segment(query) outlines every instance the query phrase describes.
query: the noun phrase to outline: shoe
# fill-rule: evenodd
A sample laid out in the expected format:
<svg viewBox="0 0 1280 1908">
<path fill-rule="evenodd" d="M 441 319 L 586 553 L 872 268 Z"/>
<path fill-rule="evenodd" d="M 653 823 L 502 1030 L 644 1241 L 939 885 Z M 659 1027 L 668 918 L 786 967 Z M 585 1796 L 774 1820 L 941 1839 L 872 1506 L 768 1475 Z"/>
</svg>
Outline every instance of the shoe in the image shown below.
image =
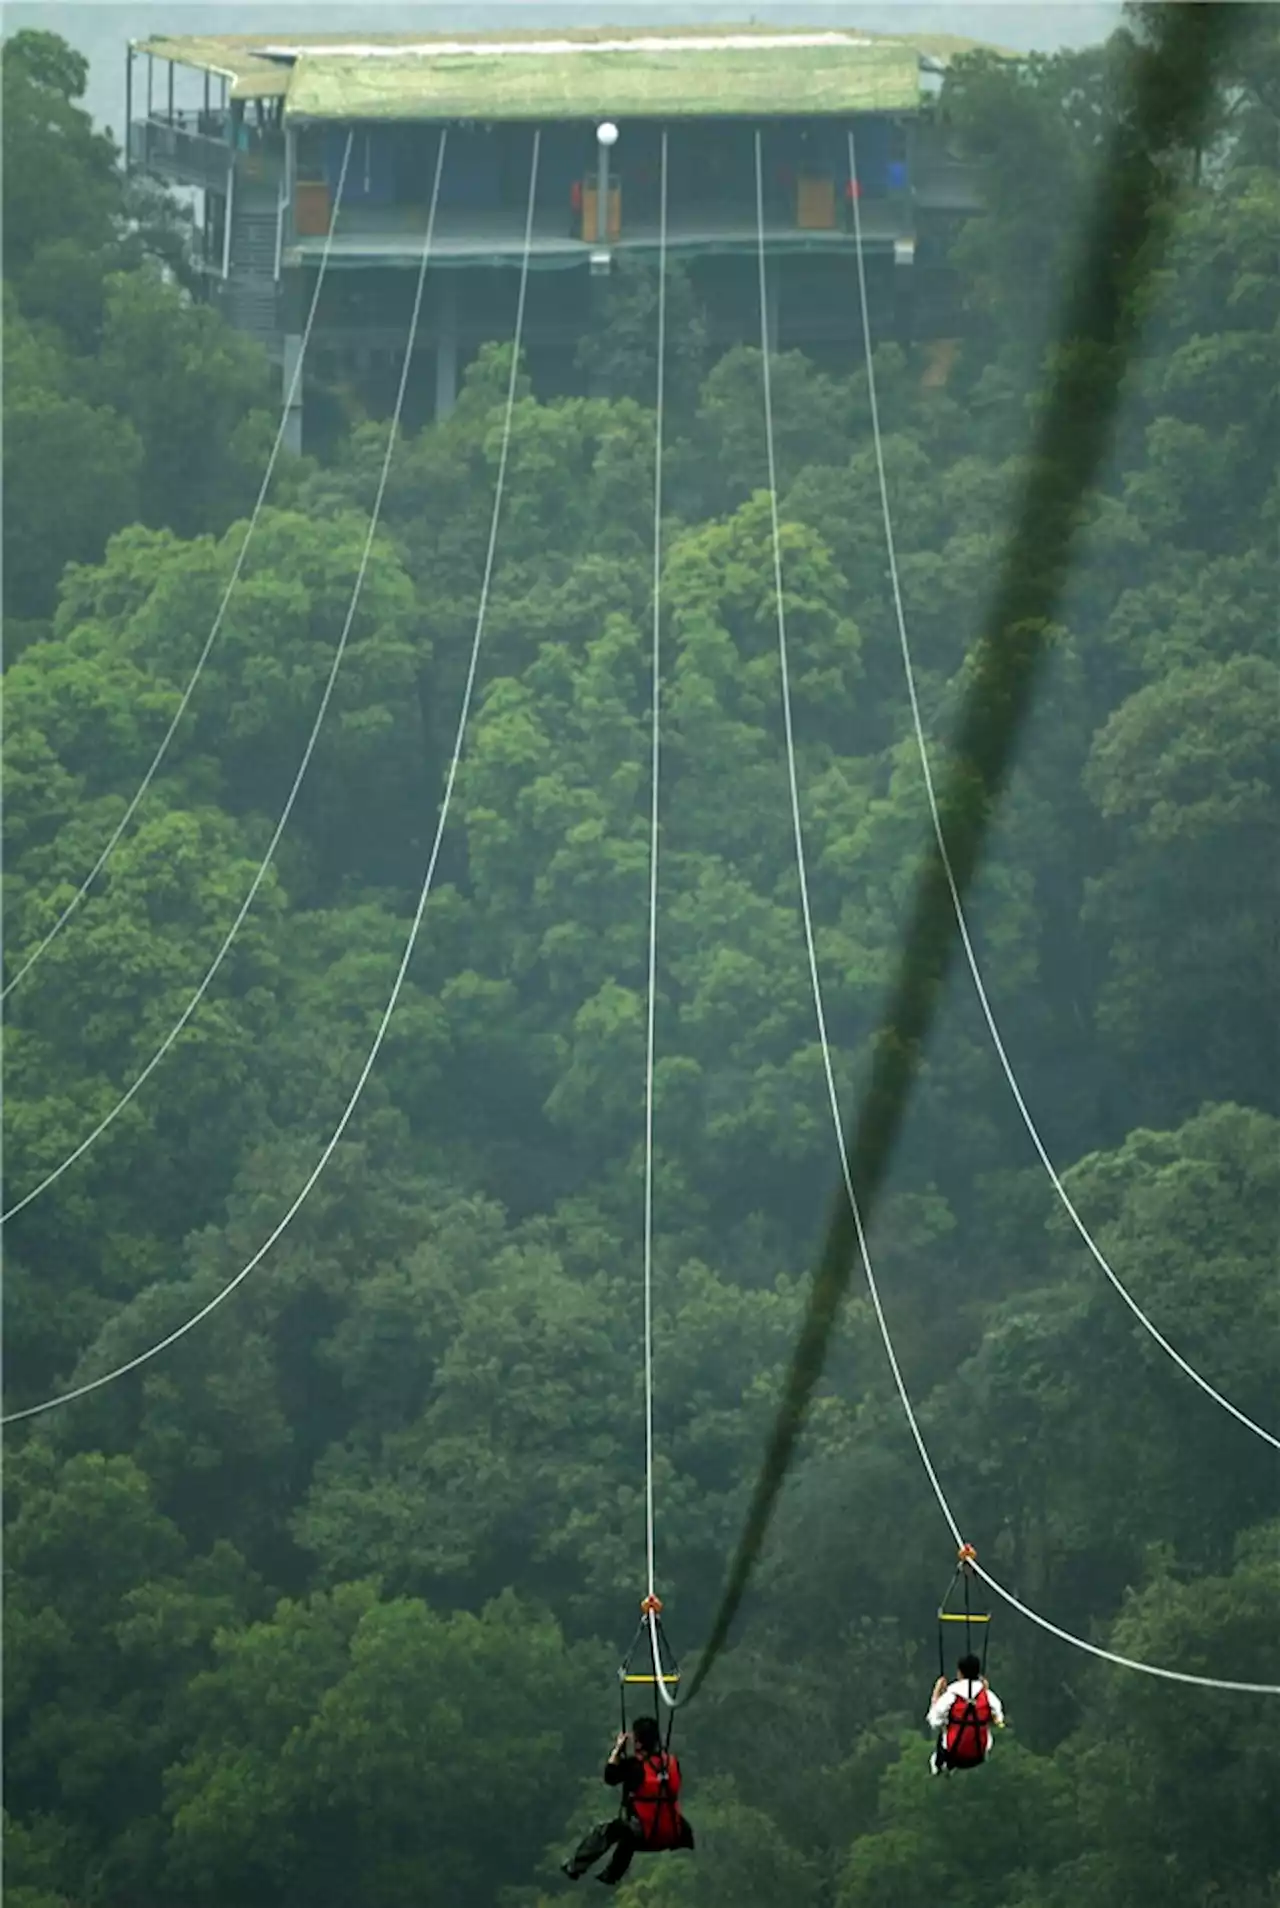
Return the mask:
<svg viewBox="0 0 1280 1908">
<path fill-rule="evenodd" d="M 570 1881 L 575 1881 L 580 1878 L 580 1873 L 574 1866 L 572 1860 L 566 1860 L 560 1864 L 561 1871 Z"/>
</svg>

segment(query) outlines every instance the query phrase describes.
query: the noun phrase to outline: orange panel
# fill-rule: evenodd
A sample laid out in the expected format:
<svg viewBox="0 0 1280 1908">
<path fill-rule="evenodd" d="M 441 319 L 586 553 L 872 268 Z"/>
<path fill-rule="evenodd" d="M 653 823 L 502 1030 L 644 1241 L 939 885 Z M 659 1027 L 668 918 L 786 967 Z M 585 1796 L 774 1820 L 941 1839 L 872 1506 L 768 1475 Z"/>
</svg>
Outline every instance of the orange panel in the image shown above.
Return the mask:
<svg viewBox="0 0 1280 1908">
<path fill-rule="evenodd" d="M 598 187 L 596 182 L 584 183 L 582 199 L 582 234 L 584 242 L 599 243 L 598 220 Z M 608 241 L 615 242 L 620 238 L 621 226 L 621 189 L 619 185 L 612 185 L 608 194 Z"/>
<path fill-rule="evenodd" d="M 836 195 L 834 178 L 830 177 L 802 176 L 798 182 L 797 197 L 797 224 L 801 229 L 834 230 L 836 225 Z"/>
<path fill-rule="evenodd" d="M 324 181 L 300 181 L 296 185 L 295 208 L 295 230 L 299 237 L 327 236 L 331 218 L 329 188 Z"/>
</svg>

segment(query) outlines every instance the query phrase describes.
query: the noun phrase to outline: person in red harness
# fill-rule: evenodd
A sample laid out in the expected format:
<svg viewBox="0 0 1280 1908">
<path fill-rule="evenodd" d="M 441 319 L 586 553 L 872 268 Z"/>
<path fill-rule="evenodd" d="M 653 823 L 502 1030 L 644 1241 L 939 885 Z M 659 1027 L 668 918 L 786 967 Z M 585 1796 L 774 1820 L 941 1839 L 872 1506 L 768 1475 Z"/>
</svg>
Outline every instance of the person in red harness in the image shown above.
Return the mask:
<svg viewBox="0 0 1280 1908">
<path fill-rule="evenodd" d="M 586 1834 L 572 1856 L 561 1867 L 570 1880 L 578 1880 L 607 1852 L 611 1858 L 596 1879 L 611 1887 L 622 1880 L 636 1852 L 654 1852 L 694 1847 L 694 1835 L 680 1808 L 681 1775 L 677 1758 L 664 1749 L 657 1722 L 647 1716 L 634 1720 L 631 1737 L 619 1734 L 603 1771 L 605 1784 L 623 1789 L 623 1813 L 609 1822 L 596 1825 Z"/>
<path fill-rule="evenodd" d="M 979 1658 L 971 1653 L 958 1660 L 958 1679 L 948 1684 L 943 1676 L 934 1685 L 927 1721 L 938 1737 L 929 1763 L 933 1774 L 977 1767 L 990 1755 L 993 1728 L 1004 1724 L 1002 1703 L 984 1679 Z"/>
</svg>

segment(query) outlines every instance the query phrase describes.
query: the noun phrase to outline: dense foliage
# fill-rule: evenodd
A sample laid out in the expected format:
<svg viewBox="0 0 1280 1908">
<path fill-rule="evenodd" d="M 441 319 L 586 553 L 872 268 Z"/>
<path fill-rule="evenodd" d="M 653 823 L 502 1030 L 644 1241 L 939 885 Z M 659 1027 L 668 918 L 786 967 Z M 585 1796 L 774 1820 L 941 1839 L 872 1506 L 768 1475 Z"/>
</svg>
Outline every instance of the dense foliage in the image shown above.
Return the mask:
<svg viewBox="0 0 1280 1908">
<path fill-rule="evenodd" d="M 6 1885 L 13 1908 L 538 1908 L 572 1831 L 597 1810 L 615 1663 L 643 1583 L 640 1267 L 652 529 L 651 284 L 623 280 L 586 353 L 598 395 L 543 403 L 521 386 L 478 696 L 435 888 L 401 1004 L 353 1125 L 293 1226 L 221 1310 L 143 1371 L 10 1435 L 6 1476 Z M 1264 1423 L 1277 1398 L 1277 657 L 1274 644 L 1276 245 L 1280 230 L 1274 27 L 1259 17 L 1253 56 L 1188 179 L 1105 484 L 1092 500 L 1050 670 L 972 911 L 1004 1038 L 1074 1201 L 1132 1291 L 1187 1358 Z M 621 1897 L 635 1908 L 1076 1908 L 1262 1908 L 1280 1898 L 1273 1715 L 1257 1701 L 1183 1691 L 1090 1663 L 1010 1617 L 995 1629 L 991 1672 L 1015 1723 L 980 1778 L 930 1784 L 921 1725 L 949 1551 L 862 1303 L 852 1304 L 739 1639 L 682 1731 L 698 1855 L 639 1865 Z M 187 1319 L 248 1261 L 310 1172 L 359 1072 L 399 962 L 442 794 L 483 571 L 509 357 L 486 350 L 453 416 L 403 443 L 334 701 L 292 825 L 211 993 L 160 1069 L 84 1158 L 6 1228 L 8 1408 L 115 1365 Z M 656 1111 L 659 1572 L 674 1640 L 695 1648 L 719 1587 L 784 1368 L 835 1164 L 801 936 L 781 726 L 759 353 L 710 357 L 691 290 L 679 280 L 663 563 L 664 762 Z M 92 866 L 167 725 L 236 559 L 273 422 L 265 363 L 182 288 L 171 213 L 131 203 L 112 152 L 78 108 L 83 66 L 47 34 L 5 47 L 6 971 L 14 975 Z M 1173 1668 L 1277 1680 L 1275 1468 L 1142 1334 L 1061 1216 L 1000 1078 L 967 977 L 953 981 L 873 1247 L 905 1372 L 962 1524 L 1011 1587 L 1075 1631 Z M 294 773 L 347 609 L 385 438 L 364 423 L 326 466 L 289 459 L 166 767 L 84 906 L 7 1001 L 5 1164 L 9 1203 L 54 1168 L 116 1102 L 184 1007 L 246 892 Z M 991 172 L 990 206 L 956 245 L 970 334 L 943 386 L 931 352 L 882 343 L 877 361 L 901 567 L 927 725 L 942 749 L 1025 447 L 1046 308 L 1070 263 L 1066 234 L 1117 99 L 1123 36 L 1098 54 L 956 67 L 942 107 Z M 813 905 L 841 1087 L 853 1091 L 892 966 L 927 820 L 885 572 L 865 378 L 785 353 L 774 366 L 786 608 Z"/>
</svg>

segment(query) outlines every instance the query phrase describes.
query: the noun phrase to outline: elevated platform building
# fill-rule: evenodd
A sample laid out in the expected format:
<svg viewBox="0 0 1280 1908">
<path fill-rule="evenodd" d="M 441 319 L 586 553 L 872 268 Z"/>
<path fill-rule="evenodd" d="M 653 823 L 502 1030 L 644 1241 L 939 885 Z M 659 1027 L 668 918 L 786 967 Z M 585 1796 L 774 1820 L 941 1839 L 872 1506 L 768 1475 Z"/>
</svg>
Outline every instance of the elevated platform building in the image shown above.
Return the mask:
<svg viewBox="0 0 1280 1908">
<path fill-rule="evenodd" d="M 655 259 L 659 244 L 661 140 L 668 136 L 667 255 L 690 270 L 718 345 L 759 338 L 755 134 L 762 133 L 771 342 L 840 355 L 860 342 L 847 133 L 855 132 L 861 223 L 876 336 L 944 335 L 956 325 L 945 255 L 950 231 L 978 205 L 970 172 L 948 152 L 930 104 L 946 60 L 969 42 L 874 36 L 849 29 L 743 29 L 545 31 L 472 37 L 257 35 L 148 39 L 129 46 L 129 164 L 167 184 L 201 195 L 200 254 L 210 295 L 280 363 L 288 387 L 326 242 L 330 253 L 308 361 L 321 375 L 392 384 L 402 356 L 442 131 L 448 138 L 418 352 L 433 368 L 418 412 L 450 408 L 463 361 L 488 339 L 510 337 L 523 252 L 534 129 L 541 131 L 525 340 L 535 378 L 545 389 L 572 389 L 577 345 L 592 320 L 595 287 L 627 257 Z M 352 151 L 336 220 L 335 198 L 349 134 Z M 614 124 L 618 141 L 602 154 L 597 128 Z M 289 434 L 301 443 L 301 408 Z"/>
</svg>

